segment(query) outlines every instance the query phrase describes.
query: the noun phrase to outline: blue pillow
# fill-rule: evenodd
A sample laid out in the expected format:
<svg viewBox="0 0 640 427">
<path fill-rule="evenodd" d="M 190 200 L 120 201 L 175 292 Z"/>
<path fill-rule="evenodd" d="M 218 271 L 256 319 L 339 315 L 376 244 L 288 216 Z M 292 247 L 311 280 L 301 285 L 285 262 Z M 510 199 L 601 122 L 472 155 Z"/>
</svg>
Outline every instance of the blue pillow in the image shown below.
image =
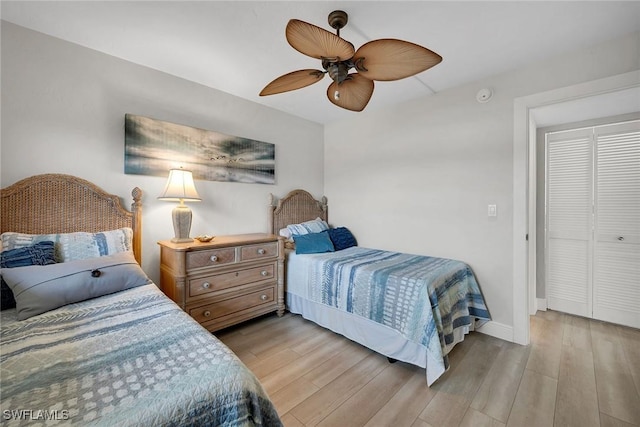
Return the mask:
<svg viewBox="0 0 640 427">
<path fill-rule="evenodd" d="M 357 242 L 355 238 L 351 232 L 345 227 L 338 227 L 329 230 L 329 235 L 332 242 L 336 251 L 342 250 L 353 246 L 357 246 Z"/>
<path fill-rule="evenodd" d="M 31 246 L 4 251 L 0 252 L 0 268 L 10 268 L 26 266 L 55 264 L 55 250 L 53 241 L 42 241 Z M 1 302 L 0 309 L 3 310 L 16 307 L 16 302 L 13 293 L 4 280 L 2 278 L 0 289 Z"/>
<path fill-rule="evenodd" d="M 334 247 L 329 236 L 328 231 L 323 231 L 319 233 L 311 233 L 303 235 L 294 235 L 293 237 L 295 244 L 296 254 L 308 254 L 315 253 L 334 252 Z"/>
</svg>

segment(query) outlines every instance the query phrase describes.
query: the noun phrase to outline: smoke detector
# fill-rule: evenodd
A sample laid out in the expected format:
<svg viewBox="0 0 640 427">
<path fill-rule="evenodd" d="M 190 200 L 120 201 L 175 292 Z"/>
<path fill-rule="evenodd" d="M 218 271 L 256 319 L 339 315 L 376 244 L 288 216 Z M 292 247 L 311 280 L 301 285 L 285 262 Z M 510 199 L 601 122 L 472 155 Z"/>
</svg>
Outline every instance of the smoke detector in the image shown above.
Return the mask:
<svg viewBox="0 0 640 427">
<path fill-rule="evenodd" d="M 491 98 L 493 94 L 492 90 L 488 88 L 483 88 L 478 91 L 476 95 L 476 100 L 480 103 L 484 103 L 488 102 Z"/>
</svg>

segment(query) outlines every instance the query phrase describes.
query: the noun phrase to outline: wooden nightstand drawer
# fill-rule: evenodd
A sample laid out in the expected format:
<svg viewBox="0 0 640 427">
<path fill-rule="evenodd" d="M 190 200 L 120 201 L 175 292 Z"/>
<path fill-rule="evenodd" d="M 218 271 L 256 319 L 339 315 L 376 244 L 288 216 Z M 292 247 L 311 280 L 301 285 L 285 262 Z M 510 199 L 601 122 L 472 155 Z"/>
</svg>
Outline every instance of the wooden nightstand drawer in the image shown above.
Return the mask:
<svg viewBox="0 0 640 427">
<path fill-rule="evenodd" d="M 274 278 L 275 276 L 275 264 L 269 264 L 253 268 L 212 275 L 204 277 L 189 280 L 189 296 L 193 297 L 221 290 L 235 287 L 246 284 Z"/>
<path fill-rule="evenodd" d="M 199 268 L 215 266 L 232 263 L 236 262 L 235 255 L 235 248 L 224 248 L 222 249 L 215 249 L 189 252 L 186 256 L 186 269 L 189 270 Z"/>
<path fill-rule="evenodd" d="M 189 314 L 197 321 L 202 323 L 222 317 L 254 307 L 266 304 L 273 304 L 275 293 L 275 287 L 271 287 L 243 295 L 209 304 L 199 307 L 190 309 Z"/>
<path fill-rule="evenodd" d="M 245 246 L 241 248 L 241 252 L 240 257 L 242 261 L 252 260 L 256 259 L 272 257 L 276 257 L 278 254 L 278 246 L 277 241 L 273 243 L 268 243 L 257 245 Z"/>
</svg>

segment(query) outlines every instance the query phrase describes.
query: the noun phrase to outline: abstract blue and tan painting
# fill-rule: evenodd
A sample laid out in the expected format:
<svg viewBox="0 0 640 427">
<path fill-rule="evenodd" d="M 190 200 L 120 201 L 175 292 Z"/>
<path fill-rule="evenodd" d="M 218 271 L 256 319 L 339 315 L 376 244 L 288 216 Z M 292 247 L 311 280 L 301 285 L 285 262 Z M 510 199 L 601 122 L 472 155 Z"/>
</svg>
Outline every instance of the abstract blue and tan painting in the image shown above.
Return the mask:
<svg viewBox="0 0 640 427">
<path fill-rule="evenodd" d="M 169 169 L 181 167 L 192 171 L 195 179 L 215 181 L 275 184 L 275 145 L 273 144 L 191 127 L 131 114 L 125 114 L 125 174 L 135 174 L 167 177 Z"/>
</svg>

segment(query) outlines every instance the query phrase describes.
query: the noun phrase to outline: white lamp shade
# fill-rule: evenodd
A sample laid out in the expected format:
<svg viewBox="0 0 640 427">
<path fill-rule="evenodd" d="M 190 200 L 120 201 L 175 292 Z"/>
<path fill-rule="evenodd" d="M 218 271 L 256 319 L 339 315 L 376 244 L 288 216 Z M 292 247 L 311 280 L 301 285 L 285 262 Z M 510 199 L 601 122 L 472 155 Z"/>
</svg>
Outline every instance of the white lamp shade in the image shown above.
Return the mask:
<svg viewBox="0 0 640 427">
<path fill-rule="evenodd" d="M 196 190 L 193 179 L 192 172 L 188 170 L 180 169 L 171 169 L 169 175 L 166 186 L 162 194 L 157 199 L 171 201 L 202 201 Z"/>
</svg>

